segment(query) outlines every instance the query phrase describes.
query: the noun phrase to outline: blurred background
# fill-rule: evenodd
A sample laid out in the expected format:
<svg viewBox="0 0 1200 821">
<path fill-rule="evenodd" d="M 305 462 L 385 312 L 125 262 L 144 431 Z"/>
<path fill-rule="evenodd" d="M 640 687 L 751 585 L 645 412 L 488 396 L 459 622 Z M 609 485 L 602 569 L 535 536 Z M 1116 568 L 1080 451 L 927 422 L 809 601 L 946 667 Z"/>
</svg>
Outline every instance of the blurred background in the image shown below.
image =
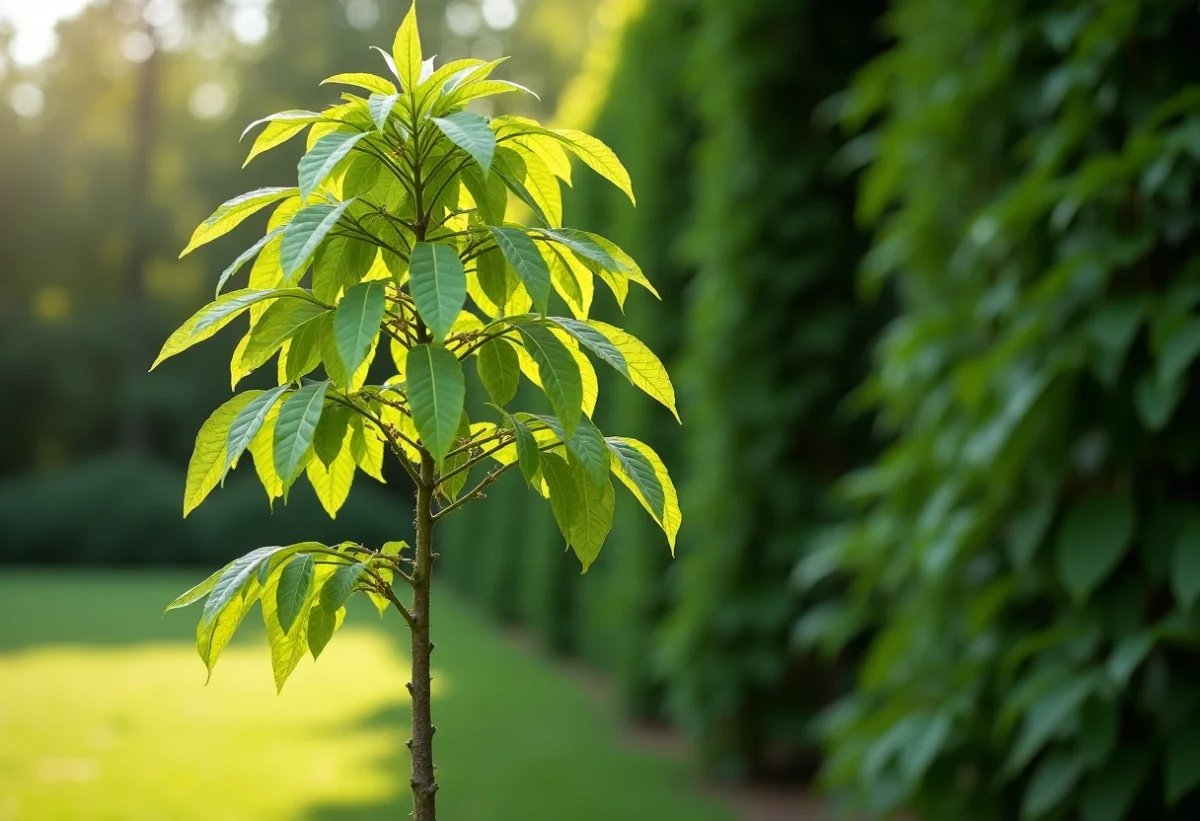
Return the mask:
<svg viewBox="0 0 1200 821">
<path fill-rule="evenodd" d="M 436 701 L 442 812 L 452 819 L 804 819 L 842 811 L 930 819 L 1200 819 L 1200 427 L 1200 209 L 1200 11 L 1192 0 L 419 0 L 426 54 L 512 58 L 501 73 L 542 94 L 499 107 L 597 133 L 627 162 L 639 207 L 581 169 L 566 202 L 566 222 L 610 237 L 636 257 L 664 297 L 630 299 L 622 322 L 658 350 L 676 378 L 684 426 L 614 382 L 602 387 L 599 426 L 651 442 L 677 476 L 685 517 L 674 560 L 653 522 L 625 497 L 602 558 L 581 578 L 550 517 L 514 480 L 441 532 Z M 298 145 L 242 165 L 241 128 L 270 111 L 333 102 L 320 80 L 336 72 L 380 69 L 368 45 L 386 46 L 409 3 L 397 0 L 0 0 L 0 786 L 0 818 L 385 818 L 407 813 L 402 625 L 359 612 L 321 665 L 307 665 L 279 699 L 272 694 L 266 650 L 253 635 L 231 647 L 207 689 L 189 642 L 190 614 L 158 616 L 163 605 L 208 570 L 253 547 L 311 539 L 381 543 L 407 531 L 412 501 L 402 475 L 359 488 L 333 523 L 303 490 L 272 512 L 253 477 L 235 476 L 186 522 L 179 516 L 185 467 L 198 426 L 229 394 L 229 335 L 145 373 L 162 338 L 203 301 L 242 239 L 226 239 L 177 261 L 190 229 L 230 195 L 294 178 Z"/>
</svg>

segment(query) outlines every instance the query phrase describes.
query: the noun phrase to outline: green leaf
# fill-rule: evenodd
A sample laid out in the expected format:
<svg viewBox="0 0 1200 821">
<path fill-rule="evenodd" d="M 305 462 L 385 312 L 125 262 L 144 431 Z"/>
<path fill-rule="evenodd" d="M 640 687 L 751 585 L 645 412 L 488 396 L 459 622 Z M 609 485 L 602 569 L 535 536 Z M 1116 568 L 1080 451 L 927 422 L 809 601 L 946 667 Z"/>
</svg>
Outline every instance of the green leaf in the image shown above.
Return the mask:
<svg viewBox="0 0 1200 821">
<path fill-rule="evenodd" d="M 297 271 L 302 270 L 321 243 L 338 222 L 354 200 L 348 200 L 338 205 L 319 204 L 305 207 L 295 215 L 284 233 L 280 255 L 284 276 L 290 279 Z"/>
<path fill-rule="evenodd" d="M 570 129 L 560 129 L 552 133 L 559 137 L 570 151 L 580 158 L 590 168 L 615 185 L 628 196 L 631 202 L 636 203 L 629 174 L 613 151 L 600 140 L 581 131 Z"/>
<path fill-rule="evenodd" d="M 293 557 L 283 568 L 276 591 L 277 612 L 280 625 L 285 633 L 289 632 L 313 591 L 314 559 L 313 554 L 304 554 Z"/>
<path fill-rule="evenodd" d="M 569 228 L 553 229 L 538 229 L 539 233 L 565 246 L 582 258 L 591 261 L 604 270 L 613 272 L 626 273 L 629 269 L 616 259 L 586 232 Z"/>
<path fill-rule="evenodd" d="M 1165 427 L 1183 397 L 1184 384 L 1182 380 L 1161 381 L 1152 371 L 1146 371 L 1136 380 L 1133 397 L 1135 406 L 1147 430 L 1158 432 Z"/>
<path fill-rule="evenodd" d="M 368 108 L 379 133 L 384 134 L 387 122 L 400 96 L 399 94 L 380 95 L 376 93 L 371 95 L 368 101 Z"/>
<path fill-rule="evenodd" d="M 1083 762 L 1077 755 L 1060 753 L 1043 760 L 1034 772 L 1024 793 L 1022 805 L 1022 819 L 1035 819 L 1043 817 L 1059 806 L 1078 782 L 1083 772 Z"/>
<path fill-rule="evenodd" d="M 219 615 L 236 595 L 253 579 L 257 577 L 260 566 L 281 548 L 274 546 L 256 549 L 230 563 L 217 580 L 207 598 L 202 614 L 201 623 L 206 626 L 212 626 Z"/>
<path fill-rule="evenodd" d="M 336 611 L 330 612 L 317 601 L 310 605 L 307 633 L 307 643 L 314 660 L 318 659 L 320 655 L 331 640 L 337 628 L 339 619 L 344 616 L 344 611 Z"/>
<path fill-rule="evenodd" d="M 251 330 L 249 341 L 243 350 L 239 362 L 242 369 L 248 372 L 256 369 L 270 359 L 285 341 L 289 340 L 308 325 L 324 316 L 330 311 L 326 308 L 304 300 L 280 300 L 271 305 Z"/>
<path fill-rule="evenodd" d="M 319 600 L 322 607 L 330 612 L 335 612 L 347 602 L 355 586 L 366 569 L 366 564 L 358 562 L 353 564 L 345 565 L 337 568 L 321 590 Z"/>
<path fill-rule="evenodd" d="M 276 590 L 281 580 L 281 574 L 275 574 L 268 579 L 263 589 L 261 599 L 264 624 L 271 653 L 272 667 L 277 690 L 281 691 L 286 681 L 308 650 L 308 638 L 309 618 L 315 596 L 306 599 L 289 632 L 283 630 L 278 617 Z M 315 585 L 323 584 L 330 571 L 328 564 L 314 568 Z"/>
<path fill-rule="evenodd" d="M 452 246 L 419 242 L 413 246 L 409 265 L 411 294 L 422 319 L 433 333 L 435 341 L 442 342 L 464 306 L 466 298 L 466 276 L 464 266 Z"/>
<path fill-rule="evenodd" d="M 1099 770 L 1089 776 L 1082 789 L 1080 804 L 1080 821 L 1121 821 L 1126 818 L 1135 798 L 1145 779 L 1150 761 L 1144 750 L 1125 747 L 1116 751 L 1113 757 Z"/>
<path fill-rule="evenodd" d="M 305 200 L 327 179 L 334 169 L 350 152 L 356 144 L 369 134 L 365 132 L 356 133 L 334 132 L 321 138 L 300 160 L 298 170 L 301 197 Z"/>
<path fill-rule="evenodd" d="M 646 345 L 631 334 L 617 327 L 595 320 L 587 320 L 587 325 L 604 336 L 621 355 L 627 365 L 624 371 L 615 365 L 634 385 L 669 409 L 679 422 L 675 392 L 668 373 L 660 360 Z M 597 355 L 613 364 L 610 358 L 597 351 Z M 590 348 L 590 344 L 580 337 L 576 337 Z M 561 325 L 563 320 L 555 320 Z"/>
<path fill-rule="evenodd" d="M 633 384 L 633 379 L 630 373 L 627 361 L 619 349 L 602 333 L 586 321 L 551 316 L 550 321 L 563 328 L 574 338 L 615 369 Z"/>
<path fill-rule="evenodd" d="M 507 416 L 506 421 L 514 432 L 519 468 L 528 485 L 532 487 L 539 474 L 540 466 L 540 451 L 538 441 L 524 423 L 512 416 Z"/>
<path fill-rule="evenodd" d="M 516 326 L 526 349 L 537 365 L 539 378 L 543 388 L 561 423 L 566 438 L 572 435 L 582 415 L 583 397 L 582 377 L 578 363 L 564 344 L 548 329 L 539 325 L 521 324 Z"/>
<path fill-rule="evenodd" d="M 661 526 L 673 551 L 682 521 L 682 517 L 678 494 L 665 465 L 657 453 L 647 445 L 639 440 L 627 437 L 611 437 L 606 440 L 612 449 L 621 450 L 616 463 L 623 469 L 616 474 Z M 625 473 L 625 462 L 628 451 L 635 451 L 652 466 L 656 478 L 662 489 L 663 505 L 661 516 L 655 512 L 655 498 L 643 489 L 642 482 Z"/>
<path fill-rule="evenodd" d="M 305 458 L 308 454 L 316 428 L 322 413 L 328 381 L 308 385 L 293 393 L 281 407 L 275 425 L 273 450 L 275 471 L 283 482 L 285 490 L 297 479 L 306 464 Z"/>
<path fill-rule="evenodd" d="M 336 302 L 339 293 L 361 282 L 369 271 L 376 258 L 376 247 L 360 240 L 347 237 L 335 237 L 320 245 L 314 260 L 312 280 L 313 295 L 318 299 L 329 304 Z"/>
<path fill-rule="evenodd" d="M 213 589 L 216 583 L 228 568 L 229 564 L 215 572 L 200 583 L 191 588 L 171 602 L 165 609 L 163 613 L 189 606 L 206 597 Z"/>
<path fill-rule="evenodd" d="M 277 201 L 296 194 L 298 189 L 294 187 L 269 187 L 259 189 L 237 196 L 225 202 L 195 230 L 188 244 L 180 254 L 181 258 L 197 248 L 214 240 L 228 233 L 250 216 Z"/>
<path fill-rule="evenodd" d="M 614 458 L 612 469 L 621 481 L 628 486 L 638 500 L 657 523 L 662 524 L 664 520 L 666 505 L 664 490 L 652 464 L 639 450 L 617 439 L 607 439 L 606 443 Z"/>
<path fill-rule="evenodd" d="M 1076 599 L 1084 599 L 1114 570 L 1131 543 L 1134 526 L 1134 509 L 1126 496 L 1112 496 L 1089 499 L 1078 504 L 1067 514 L 1060 531 L 1056 554 L 1059 577 L 1066 588 Z"/>
<path fill-rule="evenodd" d="M 410 8 L 396 34 L 393 45 L 392 53 L 398 75 L 406 92 L 414 93 L 421 79 L 423 61 L 417 21 L 416 7 L 417 3 L 413 0 Z"/>
<path fill-rule="evenodd" d="M 218 280 L 215 291 L 215 297 L 219 299 L 221 291 L 230 278 L 250 260 L 257 256 L 266 245 L 274 239 L 282 234 L 287 226 L 281 226 L 274 229 L 261 238 L 252 246 L 240 255 L 223 271 Z"/>
<path fill-rule="evenodd" d="M 167 359 L 197 344 L 210 338 L 252 306 L 263 301 L 286 298 L 299 298 L 311 300 L 311 296 L 301 289 L 244 289 L 226 294 L 198 311 L 182 325 L 169 337 L 152 366 L 151 372 Z"/>
<path fill-rule="evenodd" d="M 480 380 L 493 402 L 500 406 L 504 406 L 515 398 L 519 386 L 520 370 L 518 355 L 508 342 L 497 338 L 484 343 L 476 352 L 476 364 Z"/>
<path fill-rule="evenodd" d="M 226 470 L 226 445 L 230 428 L 243 409 L 263 392 L 255 390 L 243 393 L 226 402 L 211 415 L 201 428 L 196 438 L 194 450 L 188 467 L 184 498 L 184 518 L 197 507 L 218 484 Z"/>
<path fill-rule="evenodd" d="M 1172 557 L 1170 581 L 1180 607 L 1186 610 L 1193 606 L 1200 595 L 1200 518 L 1192 518 L 1180 533 Z"/>
<path fill-rule="evenodd" d="M 347 290 L 336 311 L 334 318 L 334 335 L 340 359 L 347 373 L 352 374 L 358 370 L 370 352 L 374 340 L 379 333 L 386 306 L 386 282 L 381 280 L 370 280 L 358 284 Z"/>
<path fill-rule="evenodd" d="M 1200 319 L 1192 319 L 1178 326 L 1163 342 L 1158 363 L 1158 377 L 1160 382 L 1165 384 L 1174 382 L 1186 374 L 1187 370 L 1200 352 Z"/>
<path fill-rule="evenodd" d="M 491 250 L 476 258 L 476 271 L 479 284 L 485 295 L 498 307 L 504 307 L 520 286 L 520 282 L 507 264 L 503 254 L 496 250 Z"/>
<path fill-rule="evenodd" d="M 460 363 L 454 355 L 439 345 L 420 344 L 413 347 L 407 355 L 407 392 L 414 423 L 423 443 L 439 465 L 453 446 L 460 423 L 465 399 L 465 382 Z"/>
<path fill-rule="evenodd" d="M 1169 805 L 1173 806 L 1200 786 L 1200 720 L 1194 716 L 1181 726 L 1176 727 L 1167 744 L 1166 751 L 1166 799 Z"/>
<path fill-rule="evenodd" d="M 281 354 L 281 369 L 280 382 L 295 382 L 321 365 L 320 342 L 323 320 L 306 324 L 289 340 L 285 356 Z"/>
<path fill-rule="evenodd" d="M 468 165 L 460 171 L 460 179 L 476 204 L 478 214 L 486 224 L 499 224 L 503 222 L 507 205 L 508 195 L 504 182 L 498 175 L 490 175 L 485 178 L 480 167 Z"/>
<path fill-rule="evenodd" d="M 611 528 L 615 504 L 615 496 L 611 482 L 606 481 L 599 487 L 588 481 L 584 469 L 574 460 L 567 462 L 554 453 L 543 453 L 541 457 L 542 472 L 550 491 L 552 511 L 569 546 L 576 552 L 585 573 L 595 560 Z"/>
<path fill-rule="evenodd" d="M 249 446 L 282 395 L 290 389 L 290 385 L 284 385 L 266 392 L 255 398 L 245 406 L 232 423 L 229 430 L 226 447 L 226 473 Z"/>
<path fill-rule="evenodd" d="M 322 507 L 331 518 L 335 519 L 348 498 L 354 481 L 356 470 L 356 462 L 353 451 L 349 444 L 350 434 L 348 429 L 343 438 L 343 446 L 327 466 L 320 458 L 307 460 L 306 474 Z M 314 433 L 314 453 L 316 436 Z"/>
<path fill-rule="evenodd" d="M 383 176 L 384 165 L 378 158 L 360 151 L 347 160 L 344 173 L 341 178 L 341 193 L 343 199 L 354 198 L 371 195 L 380 183 Z M 374 203 L 392 211 L 400 202 L 390 195 L 390 190 L 377 197 L 370 197 Z M 399 185 L 402 192 L 403 185 L 389 172 L 384 181 L 389 189 L 392 184 Z M 373 254 L 376 246 L 370 246 Z"/>
<path fill-rule="evenodd" d="M 494 169 L 507 188 L 529 207 L 538 221 L 543 225 L 548 226 L 554 224 L 553 218 L 545 212 L 540 201 L 525 185 L 528 171 L 525 161 L 514 151 L 506 147 L 499 147 L 493 160 Z"/>
<path fill-rule="evenodd" d="M 496 150 L 496 137 L 485 118 L 472 112 L 463 111 L 452 114 L 444 118 L 433 118 L 433 121 L 451 142 L 469 154 L 479 165 L 485 178 L 488 176 Z"/>
<path fill-rule="evenodd" d="M 330 466 L 342 451 L 351 419 L 356 413 L 346 406 L 339 404 L 332 404 L 323 414 L 314 433 L 313 444 L 315 454 L 326 467 Z"/>
<path fill-rule="evenodd" d="M 552 429 L 557 437 L 566 444 L 567 448 L 583 470 L 588 482 L 600 487 L 607 479 L 610 465 L 610 450 L 607 442 L 601 433 L 589 419 L 582 418 L 570 437 L 566 437 L 556 418 L 543 416 L 534 416 Z"/>
<path fill-rule="evenodd" d="M 341 73 L 324 79 L 319 85 L 332 84 L 348 85 L 386 96 L 398 93 L 395 85 L 386 79 L 370 73 Z"/>
</svg>

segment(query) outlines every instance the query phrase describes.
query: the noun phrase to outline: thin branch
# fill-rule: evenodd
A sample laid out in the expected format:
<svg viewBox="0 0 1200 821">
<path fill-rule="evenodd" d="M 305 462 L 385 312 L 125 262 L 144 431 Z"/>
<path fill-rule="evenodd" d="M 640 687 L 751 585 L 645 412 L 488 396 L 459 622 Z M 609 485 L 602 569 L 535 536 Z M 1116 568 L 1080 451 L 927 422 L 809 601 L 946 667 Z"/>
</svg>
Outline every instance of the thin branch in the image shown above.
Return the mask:
<svg viewBox="0 0 1200 821">
<path fill-rule="evenodd" d="M 432 517 L 435 523 L 469 502 L 483 497 L 482 491 L 498 479 L 509 470 L 516 466 L 516 462 L 494 469 L 487 474 L 481 482 L 468 492 L 459 497 L 459 499 L 441 510 Z"/>
</svg>

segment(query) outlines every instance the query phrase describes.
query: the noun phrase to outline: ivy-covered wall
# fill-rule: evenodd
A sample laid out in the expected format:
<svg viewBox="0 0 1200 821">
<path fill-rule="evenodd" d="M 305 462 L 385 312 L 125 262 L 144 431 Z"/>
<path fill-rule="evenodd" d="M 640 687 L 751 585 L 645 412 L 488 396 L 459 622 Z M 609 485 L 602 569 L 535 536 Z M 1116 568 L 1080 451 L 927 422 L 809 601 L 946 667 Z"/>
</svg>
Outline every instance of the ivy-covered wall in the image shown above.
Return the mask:
<svg viewBox="0 0 1200 821">
<path fill-rule="evenodd" d="M 1200 539 L 1197 356 L 1200 351 L 1197 173 L 1200 168 L 1200 22 L 1195 3 L 1180 0 L 1034 3 L 1005 0 L 897 0 L 887 18 L 894 47 L 862 71 L 845 106 L 848 122 L 865 130 L 853 149 L 870 160 L 857 207 L 877 234 L 862 267 L 867 286 L 890 285 L 899 297 L 899 316 L 887 329 L 861 397 L 876 407 L 890 444 L 874 465 L 847 478 L 841 489 L 863 512 L 853 527 L 799 567 L 811 581 L 832 567 L 854 576 L 853 594 L 825 625 L 830 642 L 859 630 L 876 631 L 854 692 L 828 714 L 827 780 L 879 813 L 907 804 L 924 819 L 1180 819 L 1200 817 L 1200 614 Z"/>
</svg>

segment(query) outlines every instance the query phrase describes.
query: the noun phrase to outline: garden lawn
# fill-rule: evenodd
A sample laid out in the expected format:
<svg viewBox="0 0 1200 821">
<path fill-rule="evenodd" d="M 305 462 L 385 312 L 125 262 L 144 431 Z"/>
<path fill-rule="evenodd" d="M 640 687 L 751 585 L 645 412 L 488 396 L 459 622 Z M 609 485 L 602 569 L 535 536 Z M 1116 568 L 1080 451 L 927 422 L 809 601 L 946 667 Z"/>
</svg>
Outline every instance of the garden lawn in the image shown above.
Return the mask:
<svg viewBox="0 0 1200 821">
<path fill-rule="evenodd" d="M 407 704 L 403 623 L 392 612 L 381 621 L 369 606 L 352 612 L 318 664 L 306 660 L 277 697 L 257 609 L 220 659 L 210 684 L 192 645 L 196 608 L 161 615 L 164 604 L 204 574 L 28 571 L 0 568 L 0 820 L 209 819 L 259 821 L 278 819 L 398 819 L 408 817 Z M 613 718 L 552 665 L 530 657 L 497 635 L 446 591 L 439 589 L 434 625 L 435 750 L 439 765 L 439 812 L 444 821 L 731 821 L 733 815 L 697 790 L 685 765 L 626 745 Z"/>
</svg>

